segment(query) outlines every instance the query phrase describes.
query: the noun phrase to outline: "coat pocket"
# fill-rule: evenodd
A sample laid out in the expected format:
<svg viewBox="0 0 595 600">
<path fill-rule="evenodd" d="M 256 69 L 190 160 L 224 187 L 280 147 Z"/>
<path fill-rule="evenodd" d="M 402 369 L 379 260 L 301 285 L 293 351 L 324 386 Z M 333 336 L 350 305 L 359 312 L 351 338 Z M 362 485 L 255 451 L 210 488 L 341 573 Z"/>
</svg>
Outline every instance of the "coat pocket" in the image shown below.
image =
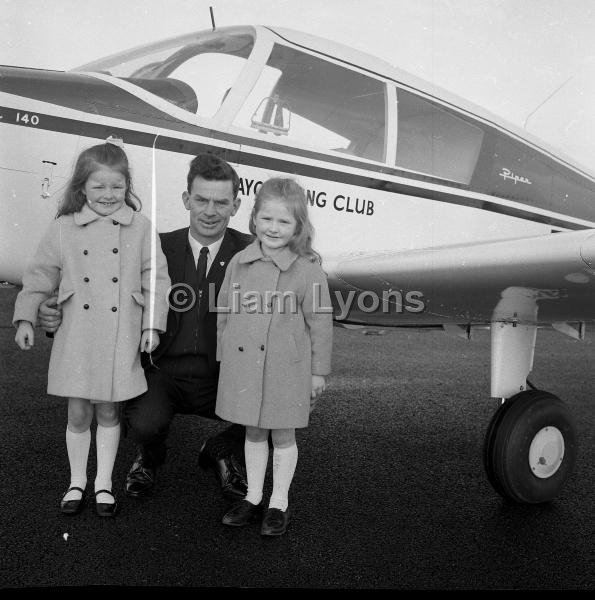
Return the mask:
<svg viewBox="0 0 595 600">
<path fill-rule="evenodd" d="M 57 301 L 58 306 L 59 305 L 63 303 L 69 299 L 74 293 L 74 290 L 67 290 L 59 289 Z"/>
<path fill-rule="evenodd" d="M 144 307 L 145 305 L 144 298 L 141 292 L 136 291 L 131 293 L 132 297 L 139 306 Z"/>
</svg>

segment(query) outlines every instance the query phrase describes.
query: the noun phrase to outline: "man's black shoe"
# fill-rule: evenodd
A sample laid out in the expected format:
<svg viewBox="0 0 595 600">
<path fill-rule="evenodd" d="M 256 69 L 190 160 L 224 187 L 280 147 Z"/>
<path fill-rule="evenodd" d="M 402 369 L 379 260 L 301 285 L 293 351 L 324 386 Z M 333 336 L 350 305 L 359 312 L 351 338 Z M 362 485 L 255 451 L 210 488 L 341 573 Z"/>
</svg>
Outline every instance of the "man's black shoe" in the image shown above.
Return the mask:
<svg viewBox="0 0 595 600">
<path fill-rule="evenodd" d="M 156 474 L 156 467 L 154 461 L 150 459 L 146 452 L 140 450 L 130 470 L 127 475 L 125 489 L 127 495 L 132 497 L 139 498 L 146 497 L 153 488 Z"/>
<path fill-rule="evenodd" d="M 212 469 L 220 484 L 224 497 L 230 500 L 236 500 L 243 499 L 247 492 L 247 482 L 245 468 L 242 467 L 236 457 L 232 454 L 224 457 L 214 458 L 210 455 L 204 444 L 199 454 L 199 465 L 204 469 Z"/>
</svg>

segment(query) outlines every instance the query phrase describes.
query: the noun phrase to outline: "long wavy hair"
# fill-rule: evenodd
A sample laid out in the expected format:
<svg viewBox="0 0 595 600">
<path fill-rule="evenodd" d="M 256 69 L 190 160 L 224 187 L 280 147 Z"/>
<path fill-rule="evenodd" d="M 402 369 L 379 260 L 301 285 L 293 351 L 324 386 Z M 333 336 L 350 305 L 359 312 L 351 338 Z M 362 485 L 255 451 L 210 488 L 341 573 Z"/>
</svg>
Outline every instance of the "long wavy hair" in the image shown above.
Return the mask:
<svg viewBox="0 0 595 600">
<path fill-rule="evenodd" d="M 249 231 L 256 236 L 255 217 L 266 200 L 281 200 L 296 220 L 296 230 L 288 245 L 290 249 L 297 255 L 307 257 L 314 261 L 321 263 L 321 257 L 312 247 L 314 229 L 309 218 L 306 194 L 303 188 L 293 179 L 276 177 L 265 181 L 260 187 L 256 195 L 249 223 Z"/>
<path fill-rule="evenodd" d="M 133 191 L 130 168 L 126 154 L 119 146 L 111 143 L 103 143 L 89 148 L 81 152 L 79 156 L 59 207 L 56 217 L 81 211 L 86 202 L 86 197 L 84 193 L 84 187 L 90 175 L 102 167 L 108 167 L 121 173 L 126 179 L 125 203 L 136 211 L 140 210 L 142 205 L 140 200 Z"/>
</svg>

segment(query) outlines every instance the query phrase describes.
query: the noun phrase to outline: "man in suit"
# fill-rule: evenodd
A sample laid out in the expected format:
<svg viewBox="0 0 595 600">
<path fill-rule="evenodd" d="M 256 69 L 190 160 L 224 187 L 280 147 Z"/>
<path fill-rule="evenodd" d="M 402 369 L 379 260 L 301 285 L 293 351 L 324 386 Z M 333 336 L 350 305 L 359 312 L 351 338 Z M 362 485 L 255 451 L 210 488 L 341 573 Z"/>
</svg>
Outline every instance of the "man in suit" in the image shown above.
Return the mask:
<svg viewBox="0 0 595 600">
<path fill-rule="evenodd" d="M 174 414 L 195 414 L 214 419 L 219 367 L 216 361 L 216 312 L 209 310 L 209 303 L 214 305 L 230 259 L 252 241 L 251 236 L 227 227 L 240 206 L 238 174 L 227 162 L 211 154 L 201 154 L 192 159 L 187 177 L 187 188 L 181 197 L 190 218 L 189 227 L 161 234 L 161 245 L 167 260 L 172 286 L 169 298 L 170 304 L 166 331 L 161 337 L 160 345 L 152 355 L 142 354 L 149 391 L 125 403 L 124 422 L 127 434 L 138 445 L 138 452 L 126 479 L 126 494 L 137 498 L 146 496 L 154 486 L 157 469 L 164 463 L 166 455 L 166 441 Z M 229 499 L 242 499 L 246 493 L 247 485 L 243 461 L 244 426 L 233 425 L 206 441 L 198 458 L 201 466 L 213 469 L 219 480 L 224 494 Z M 40 309 L 40 324 L 48 331 L 56 329 L 52 308 L 43 305 Z"/>
</svg>

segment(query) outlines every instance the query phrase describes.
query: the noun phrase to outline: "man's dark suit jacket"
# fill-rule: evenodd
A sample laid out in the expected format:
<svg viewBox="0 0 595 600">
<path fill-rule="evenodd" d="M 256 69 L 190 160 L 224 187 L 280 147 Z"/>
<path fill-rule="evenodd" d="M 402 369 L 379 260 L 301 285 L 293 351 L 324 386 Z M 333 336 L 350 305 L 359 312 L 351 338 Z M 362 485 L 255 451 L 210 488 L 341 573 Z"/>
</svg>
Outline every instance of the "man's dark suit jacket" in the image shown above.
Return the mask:
<svg viewBox="0 0 595 600">
<path fill-rule="evenodd" d="M 214 259 L 207 275 L 206 282 L 207 289 L 212 289 L 211 283 L 215 284 L 215 298 L 209 302 L 208 296 L 200 304 L 199 319 L 203 320 L 203 331 L 207 338 L 209 368 L 215 370 L 217 365 L 216 358 L 216 349 L 217 313 L 208 311 L 209 304 L 215 305 L 228 263 L 235 254 L 245 248 L 254 239 L 251 235 L 240 232 L 228 227 L 218 253 Z M 185 261 L 188 242 L 188 227 L 173 231 L 160 234 L 161 246 L 167 260 L 169 274 L 172 286 L 177 284 L 184 283 Z M 160 358 L 167 355 L 168 349 L 179 330 L 181 312 L 169 309 L 166 332 L 160 336 L 160 344 L 152 355 L 153 362 L 157 364 Z M 148 361 L 143 361 L 146 369 Z M 143 353 L 145 359 L 147 355 Z"/>
</svg>

